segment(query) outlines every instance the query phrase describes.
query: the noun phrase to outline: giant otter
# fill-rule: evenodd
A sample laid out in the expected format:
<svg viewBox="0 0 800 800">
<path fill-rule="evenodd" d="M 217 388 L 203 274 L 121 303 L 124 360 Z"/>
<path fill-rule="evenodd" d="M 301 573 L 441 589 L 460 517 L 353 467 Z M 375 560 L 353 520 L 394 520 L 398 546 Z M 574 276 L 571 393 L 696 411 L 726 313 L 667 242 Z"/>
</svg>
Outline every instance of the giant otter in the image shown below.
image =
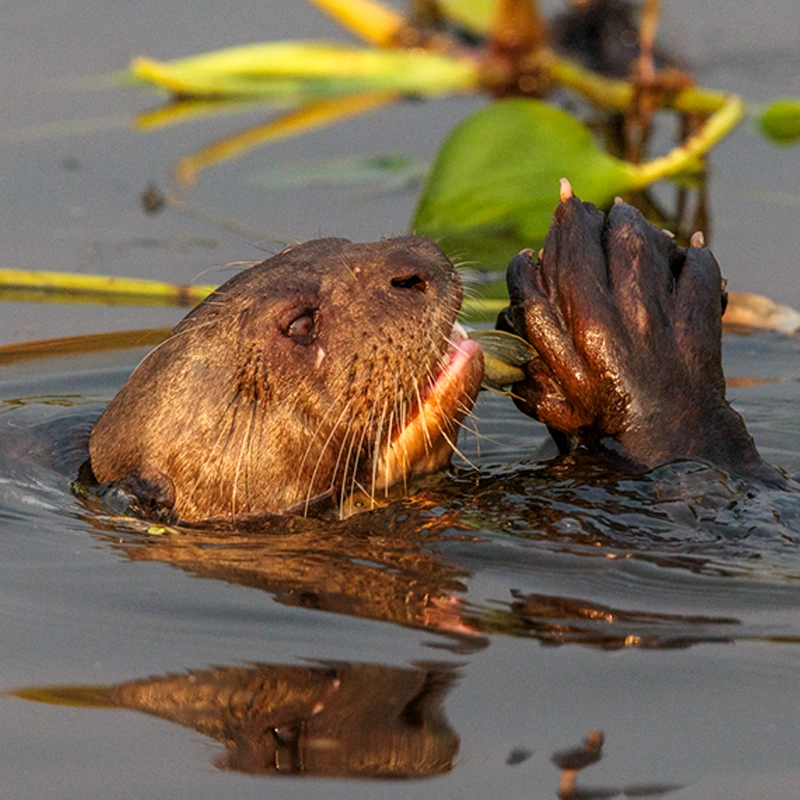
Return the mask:
<svg viewBox="0 0 800 800">
<path fill-rule="evenodd" d="M 562 180 L 561 198 L 541 254 L 523 251 L 511 261 L 507 272 L 510 306 L 498 318 L 498 326 L 528 339 L 540 356 L 525 364 L 525 377 L 512 387 L 518 408 L 548 425 L 565 448 L 579 446 L 613 453 L 646 470 L 679 458 L 706 461 L 733 473 L 771 483 L 784 483 L 784 476 L 762 461 L 741 417 L 727 404 L 721 356 L 721 319 L 727 297 L 719 266 L 697 233 L 688 248 L 679 246 L 670 235 L 647 222 L 639 211 L 618 200 L 607 215 L 574 196 L 568 181 Z"/>
<path fill-rule="evenodd" d="M 352 495 L 362 495 L 370 508 L 378 493 L 417 474 L 441 468 L 450 459 L 461 420 L 470 410 L 483 378 L 483 358 L 478 345 L 453 333 L 463 291 L 456 270 L 437 246 L 417 236 L 366 244 L 326 238 L 298 246 L 233 277 L 199 306 L 143 361 L 95 425 L 90 438 L 90 463 L 94 478 L 131 494 L 145 513 L 188 522 L 305 510 L 324 499 L 342 513 Z M 622 202 L 607 215 L 575 197 L 567 181 L 540 259 L 523 250 L 508 268 L 509 304 L 497 326 L 529 340 L 536 352 L 511 391 L 519 408 L 548 425 L 564 448 L 579 446 L 611 453 L 644 470 L 678 459 L 700 459 L 746 477 L 780 484 L 784 476 L 762 462 L 740 416 L 727 404 L 721 360 L 721 319 L 725 295 L 718 266 L 699 236 L 685 249 Z"/>
<path fill-rule="evenodd" d="M 239 520 L 249 516 L 306 509 L 309 503 L 326 498 L 341 508 L 351 493 L 362 492 L 368 500 L 415 473 L 435 470 L 448 461 L 463 417 L 468 413 L 481 384 L 484 366 L 479 346 L 452 333 L 462 299 L 462 286 L 455 268 L 436 245 L 416 236 L 357 245 L 342 239 L 321 239 L 294 247 L 231 278 L 188 315 L 161 344 L 146 357 L 94 425 L 89 444 L 91 470 L 99 483 L 110 483 L 133 496 L 145 514 L 190 522 L 213 519 Z"/>
</svg>

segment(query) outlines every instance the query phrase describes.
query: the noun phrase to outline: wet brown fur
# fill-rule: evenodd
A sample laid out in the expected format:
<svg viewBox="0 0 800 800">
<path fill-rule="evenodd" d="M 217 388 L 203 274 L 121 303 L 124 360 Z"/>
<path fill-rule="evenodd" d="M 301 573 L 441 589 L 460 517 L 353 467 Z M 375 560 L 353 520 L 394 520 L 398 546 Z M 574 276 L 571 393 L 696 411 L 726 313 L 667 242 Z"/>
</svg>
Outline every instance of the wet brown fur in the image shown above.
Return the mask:
<svg viewBox="0 0 800 800">
<path fill-rule="evenodd" d="M 415 236 L 368 244 L 354 244 L 342 239 L 322 239 L 300 245 L 241 273 L 222 286 L 176 327 L 169 338 L 145 358 L 96 424 L 90 440 L 91 467 L 98 482 L 120 482 L 169 517 L 189 521 L 285 511 L 326 493 L 343 495 L 356 488 L 373 495 L 382 478 L 372 471 L 373 460 L 440 366 L 462 298 L 461 283 L 452 265 L 435 244 Z"/>
</svg>

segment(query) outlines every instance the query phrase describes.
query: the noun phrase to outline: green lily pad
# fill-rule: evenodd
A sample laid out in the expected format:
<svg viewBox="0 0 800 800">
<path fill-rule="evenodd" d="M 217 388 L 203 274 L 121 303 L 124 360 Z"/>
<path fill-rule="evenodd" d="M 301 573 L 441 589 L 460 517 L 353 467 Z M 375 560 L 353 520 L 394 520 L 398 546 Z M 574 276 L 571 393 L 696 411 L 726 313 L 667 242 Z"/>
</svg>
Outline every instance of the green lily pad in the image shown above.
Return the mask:
<svg viewBox="0 0 800 800">
<path fill-rule="evenodd" d="M 609 155 L 596 146 L 587 128 L 566 112 L 538 100 L 514 99 L 492 104 L 469 117 L 452 132 L 440 149 L 414 216 L 413 227 L 416 232 L 442 240 L 458 239 L 467 232 L 495 237 L 500 233 L 512 243 L 505 261 L 516 251 L 520 242 L 536 248 L 543 241 L 559 198 L 559 178 L 568 177 L 578 197 L 601 206 L 611 203 L 614 197 L 642 184 L 636 167 Z"/>
</svg>

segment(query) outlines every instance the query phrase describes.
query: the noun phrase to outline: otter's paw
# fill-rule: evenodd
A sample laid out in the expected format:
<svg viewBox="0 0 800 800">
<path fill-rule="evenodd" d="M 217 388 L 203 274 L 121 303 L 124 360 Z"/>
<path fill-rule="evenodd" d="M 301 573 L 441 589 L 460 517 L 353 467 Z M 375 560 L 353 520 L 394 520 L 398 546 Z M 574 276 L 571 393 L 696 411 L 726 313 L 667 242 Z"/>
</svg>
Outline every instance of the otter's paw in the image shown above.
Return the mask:
<svg viewBox="0 0 800 800">
<path fill-rule="evenodd" d="M 599 209 L 574 197 L 568 182 L 562 181 L 562 197 L 539 259 L 525 250 L 510 262 L 507 276 L 510 304 L 497 324 L 526 338 L 540 355 L 526 366 L 526 378 L 513 387 L 520 409 L 568 436 L 574 444 L 608 446 L 630 459 L 650 467 L 681 456 L 722 461 L 721 466 L 758 457 L 739 417 L 727 404 L 721 360 L 721 317 L 726 297 L 718 265 L 697 233 L 688 249 L 677 245 L 670 235 L 648 223 L 636 209 L 618 201 L 606 217 Z M 733 435 L 741 455 L 718 446 L 718 437 Z"/>
</svg>

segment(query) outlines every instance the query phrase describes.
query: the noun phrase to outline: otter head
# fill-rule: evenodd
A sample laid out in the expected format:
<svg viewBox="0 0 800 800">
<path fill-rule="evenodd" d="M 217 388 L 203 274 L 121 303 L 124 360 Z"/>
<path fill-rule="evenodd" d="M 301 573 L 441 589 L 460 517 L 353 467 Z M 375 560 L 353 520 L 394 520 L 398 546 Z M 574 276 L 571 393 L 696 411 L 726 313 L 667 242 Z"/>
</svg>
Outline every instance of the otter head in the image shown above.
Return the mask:
<svg viewBox="0 0 800 800">
<path fill-rule="evenodd" d="M 448 462 L 462 417 L 469 411 L 480 386 L 483 368 L 479 347 L 452 334 L 462 297 L 461 281 L 451 263 L 435 245 L 423 238 L 407 237 L 369 244 L 354 244 L 342 239 L 321 239 L 295 247 L 233 277 L 190 313 L 135 371 L 94 426 L 90 442 L 91 468 L 98 482 L 120 484 L 161 515 L 189 522 L 300 510 L 317 497 L 330 497 L 340 506 L 355 490 L 371 497 L 415 473 L 434 470 Z"/>
</svg>

